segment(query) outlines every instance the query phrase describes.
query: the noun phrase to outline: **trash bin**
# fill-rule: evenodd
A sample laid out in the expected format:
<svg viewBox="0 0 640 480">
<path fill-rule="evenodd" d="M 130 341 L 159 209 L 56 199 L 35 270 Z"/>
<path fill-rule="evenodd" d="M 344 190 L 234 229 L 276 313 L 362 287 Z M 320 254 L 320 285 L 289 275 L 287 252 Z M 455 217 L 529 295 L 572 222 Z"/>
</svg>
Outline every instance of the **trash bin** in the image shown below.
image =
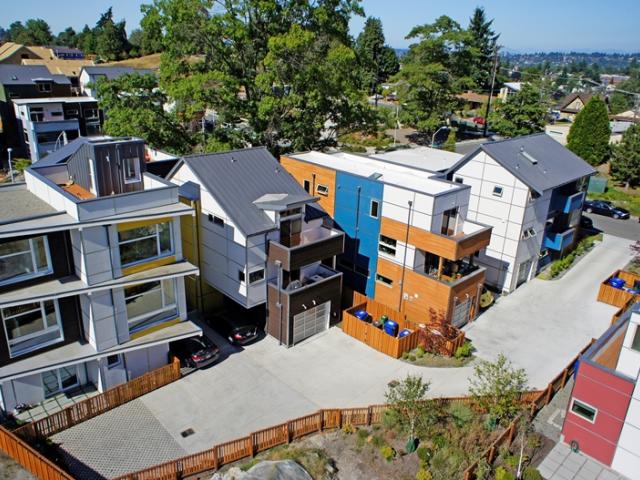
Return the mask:
<svg viewBox="0 0 640 480">
<path fill-rule="evenodd" d="M 409 329 L 404 329 L 400 331 L 398 335 L 398 338 L 401 338 L 406 336 L 413 332 Z"/>
<path fill-rule="evenodd" d="M 391 336 L 396 337 L 398 333 L 399 325 L 395 322 L 391 320 L 386 320 L 384 324 L 384 332 Z"/>
<path fill-rule="evenodd" d="M 354 312 L 354 315 L 360 320 L 366 321 L 368 319 L 369 315 L 365 310 L 361 309 Z"/>
</svg>

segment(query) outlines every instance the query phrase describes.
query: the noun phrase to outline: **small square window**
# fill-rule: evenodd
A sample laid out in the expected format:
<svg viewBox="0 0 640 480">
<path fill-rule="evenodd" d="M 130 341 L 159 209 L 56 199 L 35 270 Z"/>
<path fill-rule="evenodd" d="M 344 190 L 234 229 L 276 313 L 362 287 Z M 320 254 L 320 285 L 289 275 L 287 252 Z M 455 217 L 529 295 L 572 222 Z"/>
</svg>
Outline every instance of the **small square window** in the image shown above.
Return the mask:
<svg viewBox="0 0 640 480">
<path fill-rule="evenodd" d="M 632 349 L 637 351 L 640 352 L 640 326 L 637 326 L 636 329 L 632 342 L 631 347 Z"/>
<path fill-rule="evenodd" d="M 379 202 L 375 200 L 371 200 L 370 207 L 370 216 L 375 218 L 379 218 Z"/>
<path fill-rule="evenodd" d="M 140 170 L 140 161 L 138 157 L 130 157 L 128 158 L 124 158 L 124 179 L 125 183 L 135 183 L 141 181 Z"/>
<path fill-rule="evenodd" d="M 244 283 L 245 281 L 245 272 L 243 270 L 239 270 L 238 273 L 238 278 L 239 282 Z"/>
<path fill-rule="evenodd" d="M 316 188 L 318 194 L 325 196 L 327 196 L 329 193 L 329 188 L 327 185 L 319 184 L 318 184 Z"/>
<path fill-rule="evenodd" d="M 252 284 L 260 281 L 264 279 L 264 269 L 259 270 L 255 271 L 249 273 L 249 283 Z"/>
<path fill-rule="evenodd" d="M 208 214 L 208 220 L 218 226 L 223 227 L 225 223 L 223 219 L 214 215 L 210 214 Z"/>
<path fill-rule="evenodd" d="M 503 187 L 499 186 L 495 185 L 497 186 L 494 186 L 492 194 L 495 196 L 500 197 L 502 197 L 503 193 Z"/>
<path fill-rule="evenodd" d="M 118 354 L 114 354 L 116 355 L 111 355 L 107 356 L 107 368 L 110 369 L 114 368 L 120 365 L 121 363 L 121 356 Z"/>
<path fill-rule="evenodd" d="M 388 286 L 392 286 L 394 284 L 393 283 L 392 279 L 389 278 L 379 274 L 376 274 L 376 281 L 380 283 L 384 284 Z"/>
<path fill-rule="evenodd" d="M 597 413 L 597 409 L 591 406 L 576 399 L 573 399 L 571 406 L 571 412 L 579 416 L 594 424 Z"/>
<path fill-rule="evenodd" d="M 462 184 L 464 183 L 463 178 L 458 176 L 456 176 L 454 180 L 456 182 L 454 183 Z"/>
<path fill-rule="evenodd" d="M 310 181 L 308 180 L 304 180 L 303 182 L 303 186 L 304 190 L 308 193 L 311 193 L 311 188 Z"/>
</svg>

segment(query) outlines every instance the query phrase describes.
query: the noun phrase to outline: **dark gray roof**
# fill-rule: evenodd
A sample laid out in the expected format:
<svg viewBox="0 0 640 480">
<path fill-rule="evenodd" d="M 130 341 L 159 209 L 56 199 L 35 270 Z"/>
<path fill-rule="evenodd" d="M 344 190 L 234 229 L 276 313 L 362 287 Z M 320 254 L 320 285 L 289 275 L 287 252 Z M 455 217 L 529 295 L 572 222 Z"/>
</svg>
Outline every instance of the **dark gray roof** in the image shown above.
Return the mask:
<svg viewBox="0 0 640 480">
<path fill-rule="evenodd" d="M 4 64 L 0 66 L 0 83 L 7 85 L 26 85 L 35 84 L 35 79 L 40 80 L 46 80 L 51 81 L 57 84 L 71 84 L 70 80 L 65 75 L 59 75 L 51 74 L 47 67 L 43 65 L 20 65 Z"/>
<path fill-rule="evenodd" d="M 168 175 L 170 179 L 184 162 L 198 178 L 202 187 L 208 191 L 242 232 L 247 236 L 275 229 L 275 223 L 253 202 L 268 194 L 287 194 L 298 197 L 300 201 L 314 201 L 295 180 L 264 147 L 260 147 L 217 153 L 185 156 L 176 166 L 173 172 Z"/>
<path fill-rule="evenodd" d="M 595 173 L 595 169 L 578 156 L 544 133 L 540 133 L 500 141 L 484 143 L 464 157 L 450 169 L 448 173 L 454 172 L 479 152 L 484 151 L 492 158 L 530 188 L 541 194 L 546 190 L 555 188 Z"/>
<path fill-rule="evenodd" d="M 29 191 L 24 183 L 19 184 L 7 185 L 0 186 L 0 204 L 2 204 L 2 209 L 0 209 L 0 224 L 9 223 L 19 219 L 52 215 L 58 213 L 55 209 Z"/>
<path fill-rule="evenodd" d="M 90 143 L 90 139 L 86 137 L 80 137 L 70 142 L 59 149 L 50 153 L 42 159 L 36 162 L 33 166 L 34 169 L 51 166 L 66 162 L 70 156 L 74 154 L 85 144 Z"/>
<path fill-rule="evenodd" d="M 126 74 L 136 73 L 140 75 L 155 74 L 152 70 L 144 69 L 136 69 L 132 67 L 122 66 L 86 66 L 81 69 L 85 71 L 90 75 L 105 75 L 108 80 L 112 80 Z"/>
</svg>

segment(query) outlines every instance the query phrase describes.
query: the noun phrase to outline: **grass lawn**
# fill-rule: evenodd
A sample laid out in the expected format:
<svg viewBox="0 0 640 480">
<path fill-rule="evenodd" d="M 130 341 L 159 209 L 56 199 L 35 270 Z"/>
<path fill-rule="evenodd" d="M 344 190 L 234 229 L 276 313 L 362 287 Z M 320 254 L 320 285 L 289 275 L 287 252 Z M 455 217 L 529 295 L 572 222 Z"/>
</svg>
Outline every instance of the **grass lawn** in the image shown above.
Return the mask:
<svg viewBox="0 0 640 480">
<path fill-rule="evenodd" d="M 610 185 L 605 193 L 600 194 L 598 193 L 589 193 L 588 198 L 593 199 L 607 200 L 612 202 L 617 206 L 624 208 L 630 211 L 632 216 L 640 216 L 640 189 L 631 189 L 627 190 L 621 187 L 611 185 L 610 181 Z"/>
</svg>

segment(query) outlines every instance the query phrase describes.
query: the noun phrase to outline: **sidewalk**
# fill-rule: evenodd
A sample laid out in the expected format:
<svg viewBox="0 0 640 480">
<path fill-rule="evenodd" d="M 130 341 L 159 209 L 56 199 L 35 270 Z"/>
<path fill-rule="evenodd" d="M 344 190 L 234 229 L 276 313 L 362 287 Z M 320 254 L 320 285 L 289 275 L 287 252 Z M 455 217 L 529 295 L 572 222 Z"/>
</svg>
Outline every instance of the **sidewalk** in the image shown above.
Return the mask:
<svg viewBox="0 0 640 480">
<path fill-rule="evenodd" d="M 616 472 L 590 458 L 580 453 L 572 452 L 569 446 L 563 443 L 558 443 L 543 461 L 538 468 L 543 477 L 547 480 L 630 480 Z"/>
</svg>

